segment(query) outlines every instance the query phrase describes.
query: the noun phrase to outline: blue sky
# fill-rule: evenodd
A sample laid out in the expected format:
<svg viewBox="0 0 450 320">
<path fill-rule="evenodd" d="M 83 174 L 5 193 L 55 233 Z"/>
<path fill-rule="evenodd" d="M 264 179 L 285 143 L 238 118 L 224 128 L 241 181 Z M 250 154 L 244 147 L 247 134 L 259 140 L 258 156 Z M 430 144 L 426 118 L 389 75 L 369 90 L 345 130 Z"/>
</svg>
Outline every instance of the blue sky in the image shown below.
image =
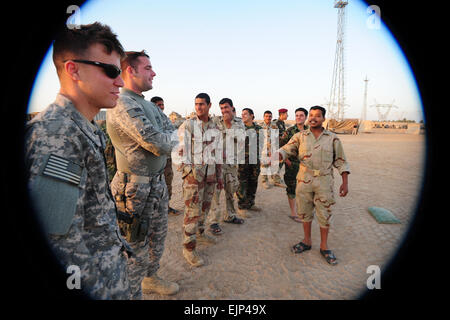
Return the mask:
<svg viewBox="0 0 450 320">
<path fill-rule="evenodd" d="M 283 107 L 289 110 L 289 120 L 293 120 L 295 108 L 324 105 L 329 98 L 336 45 L 337 25 L 337 11 L 332 0 L 281 0 L 277 1 L 253 0 L 226 1 L 202 0 L 129 1 L 103 0 L 91 0 L 81 7 L 80 20 L 82 24 L 98 21 L 109 25 L 118 36 L 125 50 L 147 50 L 156 74 L 153 90 L 144 93 L 148 100 L 155 94 L 164 98 L 167 112 L 175 111 L 183 115 L 193 111 L 195 95 L 204 91 L 212 97 L 211 113 L 220 114 L 218 102 L 223 96 L 233 99 L 239 115 L 244 106 L 254 109 L 257 120 L 262 118 L 264 110 L 271 110 L 276 118 L 278 109 Z M 346 100 L 348 104 L 345 114 L 346 118 L 360 118 L 364 93 L 364 77 L 369 77 L 368 94 L 368 104 L 394 102 L 400 109 L 392 109 L 389 118 L 395 120 L 404 117 L 418 121 L 423 119 L 422 105 L 413 74 L 401 50 L 392 36 L 383 24 L 378 28 L 369 27 L 371 17 L 364 2 L 350 0 L 346 10 L 345 65 Z M 55 69 L 51 61 L 51 47 L 44 61 L 36 79 L 29 106 L 29 112 L 40 111 L 53 102 L 59 87 Z M 375 108 L 368 107 L 367 118 L 371 120 L 379 119 Z M 383 19 L 383 7 L 380 12 Z"/>
</svg>

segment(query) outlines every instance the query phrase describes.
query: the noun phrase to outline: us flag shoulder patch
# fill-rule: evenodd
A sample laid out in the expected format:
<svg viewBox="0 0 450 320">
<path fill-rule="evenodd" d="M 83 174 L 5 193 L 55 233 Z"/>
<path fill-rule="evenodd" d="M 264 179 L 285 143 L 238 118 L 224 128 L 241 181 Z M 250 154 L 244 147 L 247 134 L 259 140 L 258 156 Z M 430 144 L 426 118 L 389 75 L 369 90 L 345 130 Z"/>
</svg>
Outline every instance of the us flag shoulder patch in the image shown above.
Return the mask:
<svg viewBox="0 0 450 320">
<path fill-rule="evenodd" d="M 130 108 L 132 109 L 128 109 L 127 112 L 131 118 L 134 118 L 142 115 L 143 114 L 141 109 L 139 108 Z"/>
<path fill-rule="evenodd" d="M 81 177 L 82 167 L 79 165 L 73 162 L 58 156 L 51 154 L 48 159 L 45 167 L 43 171 L 43 174 L 48 176 L 68 182 L 77 185 L 79 185 Z"/>
</svg>

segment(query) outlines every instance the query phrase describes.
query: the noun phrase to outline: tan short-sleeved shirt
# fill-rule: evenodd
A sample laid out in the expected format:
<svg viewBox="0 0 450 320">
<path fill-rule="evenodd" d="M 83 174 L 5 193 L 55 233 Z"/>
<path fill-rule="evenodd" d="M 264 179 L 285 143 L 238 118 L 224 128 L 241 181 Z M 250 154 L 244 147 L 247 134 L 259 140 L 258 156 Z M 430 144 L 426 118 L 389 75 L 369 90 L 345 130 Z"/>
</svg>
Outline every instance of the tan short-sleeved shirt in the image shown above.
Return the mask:
<svg viewBox="0 0 450 320">
<path fill-rule="evenodd" d="M 341 141 L 336 134 L 324 129 L 321 135 L 316 139 L 313 133 L 309 129 L 298 133 L 293 136 L 286 145 L 281 148 L 280 152 L 284 159 L 290 156 L 297 156 L 300 162 L 300 169 L 297 175 L 297 180 L 305 180 L 307 175 L 318 176 L 329 175 L 333 176 L 333 167 L 337 168 L 339 174 L 346 172 L 350 173 L 349 165 L 346 159 Z"/>
</svg>

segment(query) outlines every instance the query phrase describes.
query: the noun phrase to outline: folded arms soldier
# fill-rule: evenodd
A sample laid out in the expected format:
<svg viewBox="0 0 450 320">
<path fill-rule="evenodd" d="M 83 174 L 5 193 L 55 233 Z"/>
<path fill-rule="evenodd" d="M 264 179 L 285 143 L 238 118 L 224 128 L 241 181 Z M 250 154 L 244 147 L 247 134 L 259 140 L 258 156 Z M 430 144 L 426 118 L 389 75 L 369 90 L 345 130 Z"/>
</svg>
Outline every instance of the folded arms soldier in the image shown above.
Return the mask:
<svg viewBox="0 0 450 320">
<path fill-rule="evenodd" d="M 162 294 L 175 294 L 179 289 L 177 284 L 160 278 L 157 274 L 160 259 L 163 253 L 167 229 L 168 192 L 164 177 L 164 171 L 166 160 L 172 149 L 171 135 L 174 129 L 170 121 L 156 105 L 144 99 L 142 92 L 152 89 L 152 80 L 155 75 L 148 55 L 143 52 L 127 52 L 127 58 L 122 61 L 123 76 L 125 83 L 116 108 L 107 111 L 107 130 L 115 149 L 117 165 L 117 171 L 111 183 L 111 190 L 115 198 L 118 208 L 129 218 L 124 218 L 120 223 L 122 232 L 130 243 L 135 253 L 135 258 L 129 260 L 129 276 L 133 299 L 142 299 L 142 293 L 156 292 Z"/>
</svg>

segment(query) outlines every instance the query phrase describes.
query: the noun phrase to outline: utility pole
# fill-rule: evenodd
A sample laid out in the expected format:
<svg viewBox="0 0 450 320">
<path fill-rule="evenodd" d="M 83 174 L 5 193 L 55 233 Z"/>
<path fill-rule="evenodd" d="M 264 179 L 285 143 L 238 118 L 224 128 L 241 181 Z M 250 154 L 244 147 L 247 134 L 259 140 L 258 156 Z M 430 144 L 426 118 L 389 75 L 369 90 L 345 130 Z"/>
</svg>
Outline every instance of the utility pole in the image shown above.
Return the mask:
<svg viewBox="0 0 450 320">
<path fill-rule="evenodd" d="M 360 122 L 367 120 L 367 95 L 368 81 L 367 76 L 366 74 L 366 79 L 364 80 L 365 84 L 364 97 L 363 105 Z"/>
</svg>

